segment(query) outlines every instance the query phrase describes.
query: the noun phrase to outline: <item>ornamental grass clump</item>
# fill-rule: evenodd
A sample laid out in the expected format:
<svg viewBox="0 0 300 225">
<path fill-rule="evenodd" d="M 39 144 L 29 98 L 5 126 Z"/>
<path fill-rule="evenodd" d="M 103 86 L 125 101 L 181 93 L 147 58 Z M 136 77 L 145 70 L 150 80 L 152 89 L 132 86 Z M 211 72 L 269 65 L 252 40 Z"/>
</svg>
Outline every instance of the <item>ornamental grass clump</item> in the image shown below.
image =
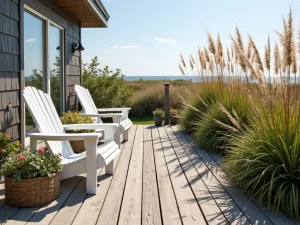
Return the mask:
<svg viewBox="0 0 300 225">
<path fill-rule="evenodd" d="M 184 107 L 181 113 L 180 126 L 183 131 L 187 133 L 193 133 L 195 130 L 195 123 L 200 120 L 201 120 L 203 113 L 204 113 L 208 110 L 211 105 L 217 101 L 222 94 L 222 90 L 223 86 L 219 86 L 217 83 L 213 82 L 214 83 L 204 83 L 204 85 L 199 85 L 199 91 L 190 93 L 188 99 L 182 98 L 182 103 Z"/>
<path fill-rule="evenodd" d="M 6 163 L 2 166 L 0 170 L 0 174 L 6 177 L 11 178 L 15 181 L 19 181 L 23 179 L 29 179 L 48 176 L 49 177 L 60 172 L 62 170 L 61 159 L 61 155 L 53 155 L 43 148 L 40 148 L 38 151 L 32 152 L 28 150 L 24 150 L 24 151 L 18 154 L 12 155 L 6 159 Z"/>
<path fill-rule="evenodd" d="M 220 153 L 227 153 L 227 146 L 229 142 L 233 137 L 237 135 L 241 135 L 244 129 L 249 123 L 249 117 L 251 114 L 251 108 L 248 101 L 247 96 L 239 89 L 232 91 L 225 89 L 217 102 L 216 102 L 204 113 L 203 113 L 201 118 L 194 124 L 195 130 L 193 137 L 199 146 L 209 151 Z"/>
</svg>

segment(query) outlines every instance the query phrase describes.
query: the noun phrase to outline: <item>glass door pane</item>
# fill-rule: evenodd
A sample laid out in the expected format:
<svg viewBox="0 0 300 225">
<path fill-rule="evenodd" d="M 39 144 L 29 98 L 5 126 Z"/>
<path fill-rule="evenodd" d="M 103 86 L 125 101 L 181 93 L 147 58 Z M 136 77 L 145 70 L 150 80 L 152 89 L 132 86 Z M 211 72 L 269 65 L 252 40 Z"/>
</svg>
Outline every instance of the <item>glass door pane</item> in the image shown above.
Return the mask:
<svg viewBox="0 0 300 225">
<path fill-rule="evenodd" d="M 32 86 L 44 91 L 45 91 L 44 66 L 44 49 L 45 25 L 45 21 L 25 11 L 24 16 L 24 68 L 25 86 Z M 25 118 L 26 126 L 26 131 L 33 130 L 34 126 L 32 119 L 28 111 L 26 109 L 26 120 Z"/>
<path fill-rule="evenodd" d="M 61 114 L 63 110 L 62 108 L 63 96 L 63 89 L 62 62 L 62 54 L 63 50 L 62 39 L 62 30 L 55 26 L 51 24 L 50 25 L 48 29 L 48 61 L 49 65 L 50 81 L 50 94 L 55 106 L 58 113 Z"/>
</svg>

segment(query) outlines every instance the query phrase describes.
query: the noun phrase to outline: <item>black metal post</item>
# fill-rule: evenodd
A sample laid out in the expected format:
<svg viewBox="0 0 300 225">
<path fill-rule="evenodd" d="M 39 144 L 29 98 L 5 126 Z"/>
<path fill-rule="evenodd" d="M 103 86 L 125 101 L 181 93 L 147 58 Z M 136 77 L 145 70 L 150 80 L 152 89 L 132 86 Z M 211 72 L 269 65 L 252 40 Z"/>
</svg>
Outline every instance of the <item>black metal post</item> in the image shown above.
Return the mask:
<svg viewBox="0 0 300 225">
<path fill-rule="evenodd" d="M 169 90 L 170 84 L 168 83 L 166 83 L 164 84 L 165 88 L 164 100 L 164 104 L 165 120 L 165 125 L 168 125 L 169 123 L 169 111 L 170 105 Z"/>
</svg>

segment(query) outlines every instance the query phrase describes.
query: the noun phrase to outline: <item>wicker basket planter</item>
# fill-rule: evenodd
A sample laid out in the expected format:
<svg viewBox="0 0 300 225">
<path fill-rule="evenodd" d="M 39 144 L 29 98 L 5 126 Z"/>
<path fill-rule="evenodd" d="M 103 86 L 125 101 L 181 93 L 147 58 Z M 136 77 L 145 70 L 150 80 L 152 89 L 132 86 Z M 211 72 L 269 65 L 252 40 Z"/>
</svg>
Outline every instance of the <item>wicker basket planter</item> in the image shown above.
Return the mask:
<svg viewBox="0 0 300 225">
<path fill-rule="evenodd" d="M 42 177 L 30 179 L 24 179 L 20 181 L 14 182 L 11 178 L 5 177 L 5 202 L 9 205 L 15 207 L 37 207 L 49 203 L 53 201 L 57 198 L 60 193 L 60 183 L 59 174 L 54 174 L 50 177 Z"/>
</svg>

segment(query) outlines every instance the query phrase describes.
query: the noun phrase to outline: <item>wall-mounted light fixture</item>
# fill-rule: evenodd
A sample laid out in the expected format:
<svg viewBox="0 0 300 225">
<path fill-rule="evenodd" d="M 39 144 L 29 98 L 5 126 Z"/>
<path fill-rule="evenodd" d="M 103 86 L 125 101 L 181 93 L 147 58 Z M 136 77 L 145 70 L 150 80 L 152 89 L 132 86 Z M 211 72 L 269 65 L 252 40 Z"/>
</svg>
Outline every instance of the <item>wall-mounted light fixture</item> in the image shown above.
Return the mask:
<svg viewBox="0 0 300 225">
<path fill-rule="evenodd" d="M 74 52 L 78 50 L 78 51 L 82 51 L 85 50 L 85 49 L 80 42 L 76 42 L 74 43 L 73 44 L 72 48 L 73 52 Z"/>
</svg>

